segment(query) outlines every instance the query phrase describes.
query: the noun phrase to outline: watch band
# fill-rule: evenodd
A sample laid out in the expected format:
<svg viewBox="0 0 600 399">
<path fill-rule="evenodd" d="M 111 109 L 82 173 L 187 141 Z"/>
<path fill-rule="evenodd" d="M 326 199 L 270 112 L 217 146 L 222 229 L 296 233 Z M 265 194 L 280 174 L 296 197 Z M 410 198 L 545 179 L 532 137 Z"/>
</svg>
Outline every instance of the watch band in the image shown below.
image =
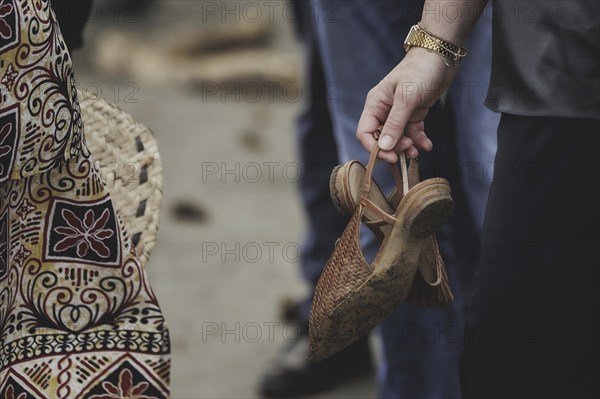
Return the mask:
<svg viewBox="0 0 600 399">
<path fill-rule="evenodd" d="M 417 25 L 412 26 L 410 31 L 404 42 L 404 47 L 407 52 L 412 46 L 421 47 L 436 52 L 449 59 L 453 62 L 454 66 L 457 67 L 462 59 L 467 55 L 467 49 L 437 37 L 427 31 L 417 24 Z"/>
</svg>

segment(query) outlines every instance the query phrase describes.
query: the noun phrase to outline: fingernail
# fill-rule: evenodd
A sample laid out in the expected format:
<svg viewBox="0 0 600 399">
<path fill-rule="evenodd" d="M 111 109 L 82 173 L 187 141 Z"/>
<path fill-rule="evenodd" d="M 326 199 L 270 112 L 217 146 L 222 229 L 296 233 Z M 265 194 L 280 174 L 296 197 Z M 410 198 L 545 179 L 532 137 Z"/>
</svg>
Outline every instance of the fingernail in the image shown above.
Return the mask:
<svg viewBox="0 0 600 399">
<path fill-rule="evenodd" d="M 380 149 L 385 150 L 391 150 L 393 147 L 393 139 L 391 136 L 387 135 L 380 137 L 380 138 L 378 142 L 379 146 Z"/>
</svg>

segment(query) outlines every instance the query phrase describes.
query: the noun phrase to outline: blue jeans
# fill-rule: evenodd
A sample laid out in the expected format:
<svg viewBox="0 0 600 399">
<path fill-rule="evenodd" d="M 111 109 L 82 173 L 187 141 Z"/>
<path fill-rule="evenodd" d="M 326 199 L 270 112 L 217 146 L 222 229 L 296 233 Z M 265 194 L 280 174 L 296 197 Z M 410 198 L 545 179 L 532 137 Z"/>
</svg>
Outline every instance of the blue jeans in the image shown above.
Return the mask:
<svg viewBox="0 0 600 399">
<path fill-rule="evenodd" d="M 475 254 L 466 255 L 465 247 L 478 240 L 489 184 L 480 171 L 493 160 L 498 117 L 483 106 L 481 94 L 466 95 L 465 91 L 479 81 L 480 89 L 489 78 L 490 62 L 490 26 L 481 25 L 479 33 L 473 36 L 477 42 L 467 58 L 455 89 L 461 93 L 448 96 L 447 104 L 434 106 L 426 123 L 428 132 L 437 149 L 420 157 L 424 176 L 441 175 L 450 178 L 457 207 L 453 221 L 440 234 L 442 252 L 453 256 L 445 257 L 457 300 L 449 309 L 421 309 L 405 304 L 380 325 L 383 349 L 379 376 L 381 396 L 386 398 L 407 397 L 413 398 L 460 397 L 458 369 L 461 343 L 455 336 L 464 320 L 464 296 L 462 286 L 468 286 L 477 258 Z M 420 20 L 422 1 L 376 1 L 359 0 L 355 1 L 312 1 L 312 21 L 326 87 L 313 87 L 312 93 L 327 93 L 326 105 L 328 109 L 339 163 L 357 159 L 366 164 L 368 155 L 354 136 L 367 93 L 402 59 L 404 52 L 402 43 L 411 26 Z M 300 141 L 301 151 L 317 158 L 332 159 L 333 149 Z M 362 230 L 362 245 L 366 258 L 373 258 L 378 248 L 378 243 L 366 228 Z M 303 265 L 304 274 L 313 285 L 325 263 L 305 261 Z M 385 167 L 375 170 L 375 178 L 384 191 L 392 190 L 393 180 Z M 314 220 L 313 235 L 333 230 L 327 218 Z M 459 166 L 459 174 L 449 166 Z M 326 190 L 326 185 L 319 181 L 321 190 Z M 321 122 L 325 127 L 325 119 L 317 115 Z M 469 273 L 458 273 L 461 268 Z M 314 94 L 311 99 L 322 97 Z"/>
</svg>

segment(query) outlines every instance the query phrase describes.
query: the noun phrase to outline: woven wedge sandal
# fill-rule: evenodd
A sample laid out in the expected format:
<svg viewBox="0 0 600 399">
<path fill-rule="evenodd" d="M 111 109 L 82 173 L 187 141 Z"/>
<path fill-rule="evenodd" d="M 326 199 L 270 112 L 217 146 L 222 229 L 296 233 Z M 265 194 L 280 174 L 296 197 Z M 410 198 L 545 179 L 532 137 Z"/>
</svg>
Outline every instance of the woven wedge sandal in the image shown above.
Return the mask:
<svg viewBox="0 0 600 399">
<path fill-rule="evenodd" d="M 318 282 L 315 292 L 309 322 L 309 360 L 322 360 L 334 354 L 367 333 L 405 300 L 411 289 L 420 258 L 422 246 L 422 239 L 434 233 L 451 215 L 453 207 L 449 184 L 445 179 L 435 178 L 418 183 L 409 191 L 406 161 L 403 153 L 400 157 L 401 175 L 397 168 L 392 168 L 398 191 L 403 194 L 394 214 L 387 213 L 371 200 L 372 174 L 379 150 L 376 145 L 371 154 L 366 170 L 361 197 L 350 221 L 338 242 Z M 375 259 L 371 265 L 367 263 L 360 248 L 359 239 L 360 224 L 366 209 L 383 224 L 391 225 L 386 233 Z"/>
<path fill-rule="evenodd" d="M 454 298 L 435 235 L 431 235 L 423 239 L 418 269 L 411 289 L 405 301 L 421 307 L 447 307 L 453 303 Z M 330 180 L 330 192 L 332 200 L 336 207 L 342 214 L 351 215 L 357 207 L 361 193 L 361 186 L 367 170 L 359 161 L 352 161 L 334 168 Z M 393 214 L 401 199 L 399 192 L 396 188 L 386 198 L 377 184 L 373 179 L 369 199 L 388 214 Z M 364 212 L 362 221 L 381 242 L 391 226 L 386 224 L 367 208 Z M 408 167 L 408 176 L 409 188 L 414 187 L 419 181 L 418 160 L 411 160 Z"/>
</svg>

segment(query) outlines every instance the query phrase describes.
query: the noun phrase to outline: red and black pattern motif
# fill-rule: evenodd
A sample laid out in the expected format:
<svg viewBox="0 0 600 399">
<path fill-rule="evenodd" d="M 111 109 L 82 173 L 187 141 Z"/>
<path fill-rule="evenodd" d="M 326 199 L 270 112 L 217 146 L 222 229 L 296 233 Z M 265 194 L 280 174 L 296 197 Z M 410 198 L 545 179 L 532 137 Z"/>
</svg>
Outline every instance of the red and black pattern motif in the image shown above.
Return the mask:
<svg viewBox="0 0 600 399">
<path fill-rule="evenodd" d="M 17 104 L 0 111 L 0 182 L 8 179 L 14 160 L 15 151 L 13 149 L 18 141 L 19 117 L 19 105 Z"/>
<path fill-rule="evenodd" d="M 0 398 L 97 398 L 166 398 L 169 394 L 170 347 L 168 329 L 145 272 L 100 176 L 97 166 L 82 140 L 83 127 L 76 95 L 71 61 L 48 0 L 0 0 L 0 161 Z"/>
<path fill-rule="evenodd" d="M 5 145 L 6 153 L 0 156 L 0 163 L 4 169 L 0 173 L 0 182 L 10 179 L 24 178 L 50 169 L 79 152 L 81 148 L 82 132 L 82 124 L 79 105 L 77 99 L 74 75 L 70 55 L 60 33 L 59 27 L 48 0 L 0 0 L 0 14 L 4 16 L 0 28 L 0 117 L 16 113 L 19 119 L 12 122 L 10 129 L 2 130 L 6 137 L 14 143 Z"/>
<path fill-rule="evenodd" d="M 107 196 L 98 201 L 84 202 L 76 200 L 54 199 L 51 204 L 47 222 L 47 231 L 45 235 L 44 256 L 44 261 L 67 261 L 88 263 L 94 265 L 110 267 L 120 267 L 122 259 L 120 251 L 122 246 L 119 240 L 117 218 L 109 197 Z"/>
<path fill-rule="evenodd" d="M 3 52 L 7 51 L 16 46 L 19 42 L 20 31 L 18 28 L 18 24 L 17 11 L 12 0 L 0 0 L 0 51 Z"/>
<path fill-rule="evenodd" d="M 2 389 L 0 389 L 0 397 L 8 399 L 36 399 L 41 397 L 42 393 L 38 391 L 24 380 L 15 378 L 14 376 L 9 376 L 6 380 L 2 385 Z"/>
</svg>

